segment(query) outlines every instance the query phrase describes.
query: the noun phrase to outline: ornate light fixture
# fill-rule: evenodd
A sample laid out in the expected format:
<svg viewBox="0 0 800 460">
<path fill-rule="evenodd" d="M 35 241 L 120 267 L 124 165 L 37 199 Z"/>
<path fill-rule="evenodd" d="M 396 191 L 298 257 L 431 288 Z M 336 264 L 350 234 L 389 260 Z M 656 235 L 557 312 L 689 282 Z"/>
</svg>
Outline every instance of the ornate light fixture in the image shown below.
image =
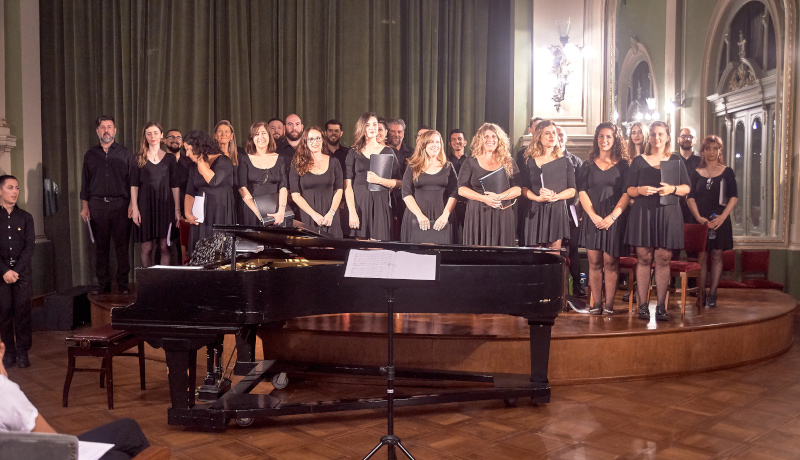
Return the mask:
<svg viewBox="0 0 800 460">
<path fill-rule="evenodd" d="M 552 99 L 557 112 L 560 112 L 561 104 L 564 100 L 569 77 L 572 72 L 570 67 L 571 59 L 582 58 L 583 47 L 569 43 L 569 39 L 570 17 L 565 21 L 556 21 L 559 33 L 560 45 L 552 45 L 548 47 L 553 60 L 553 65 L 551 71 L 555 78 L 555 85 Z"/>
</svg>

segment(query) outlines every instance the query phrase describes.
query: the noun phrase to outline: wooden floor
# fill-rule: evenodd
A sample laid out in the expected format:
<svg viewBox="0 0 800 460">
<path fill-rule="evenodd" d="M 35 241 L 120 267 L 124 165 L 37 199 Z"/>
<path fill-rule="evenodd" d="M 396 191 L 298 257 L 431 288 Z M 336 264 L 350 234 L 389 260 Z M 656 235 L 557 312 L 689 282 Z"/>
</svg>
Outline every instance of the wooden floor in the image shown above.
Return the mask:
<svg viewBox="0 0 800 460">
<path fill-rule="evenodd" d="M 763 362 L 725 370 L 683 376 L 612 383 L 553 386 L 551 403 L 537 406 L 505 407 L 499 400 L 397 409 L 395 431 L 417 459 L 604 459 L 609 458 L 724 459 L 800 459 L 800 343 L 800 316 L 795 315 L 795 341 L 787 353 Z M 116 358 L 115 411 L 107 410 L 105 390 L 99 388 L 95 374 L 75 374 L 68 408 L 61 407 L 61 396 L 66 366 L 65 332 L 36 332 L 31 357 L 33 367 L 26 369 L 11 368 L 8 372 L 57 431 L 75 434 L 124 416 L 137 419 L 153 444 L 169 447 L 174 459 L 326 459 L 363 458 L 385 432 L 385 416 L 381 410 L 277 418 L 261 421 L 246 429 L 231 424 L 224 433 L 194 432 L 166 425 L 168 393 L 166 367 L 162 362 L 147 360 L 147 391 L 140 391 L 135 358 Z M 329 379 L 304 382 L 293 381 L 283 395 L 309 400 L 380 395 L 384 390 L 382 382 L 373 380 L 353 381 Z M 386 458 L 385 449 L 374 458 Z"/>
</svg>

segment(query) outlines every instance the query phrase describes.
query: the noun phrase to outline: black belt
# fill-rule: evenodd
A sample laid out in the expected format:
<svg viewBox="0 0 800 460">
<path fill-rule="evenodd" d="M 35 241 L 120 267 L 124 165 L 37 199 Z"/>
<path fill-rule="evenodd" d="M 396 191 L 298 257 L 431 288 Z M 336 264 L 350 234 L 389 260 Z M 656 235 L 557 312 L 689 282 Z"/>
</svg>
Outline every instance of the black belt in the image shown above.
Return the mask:
<svg viewBox="0 0 800 460">
<path fill-rule="evenodd" d="M 92 199 L 95 199 L 100 200 L 106 202 L 111 202 L 124 199 L 126 198 L 120 197 L 101 197 L 93 196 Z"/>
</svg>

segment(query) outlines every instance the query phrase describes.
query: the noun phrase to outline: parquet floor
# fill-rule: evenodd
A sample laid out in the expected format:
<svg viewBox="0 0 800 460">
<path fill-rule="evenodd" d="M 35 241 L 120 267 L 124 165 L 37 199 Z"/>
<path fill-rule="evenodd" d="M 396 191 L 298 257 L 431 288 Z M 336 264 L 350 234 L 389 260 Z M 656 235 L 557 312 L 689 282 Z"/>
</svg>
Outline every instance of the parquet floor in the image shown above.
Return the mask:
<svg viewBox="0 0 800 460">
<path fill-rule="evenodd" d="M 652 459 L 800 459 L 800 316 L 796 316 L 795 345 L 788 353 L 769 361 L 728 370 L 664 379 L 553 387 L 551 404 L 532 406 L 523 402 L 517 407 L 506 407 L 499 401 L 464 403 L 396 409 L 395 431 L 417 459 Z M 69 408 L 60 407 L 66 365 L 65 332 L 38 332 L 34 334 L 31 369 L 9 369 L 10 378 L 18 383 L 44 416 L 58 431 L 76 434 L 116 418 L 131 417 L 137 420 L 152 443 L 169 447 L 173 458 L 198 460 L 255 459 L 295 460 L 363 458 L 385 432 L 385 415 L 381 410 L 285 417 L 259 421 L 244 429 L 232 423 L 224 433 L 196 432 L 166 425 L 168 394 L 166 364 L 147 361 L 147 391 L 140 391 L 135 358 L 115 359 L 115 411 L 107 410 L 105 389 L 99 389 L 97 374 L 76 374 L 72 384 Z M 318 399 L 379 395 L 383 392 L 382 381 L 348 381 L 330 379 L 292 383 L 283 393 L 293 398 Z M 387 458 L 385 448 L 373 458 Z"/>
</svg>

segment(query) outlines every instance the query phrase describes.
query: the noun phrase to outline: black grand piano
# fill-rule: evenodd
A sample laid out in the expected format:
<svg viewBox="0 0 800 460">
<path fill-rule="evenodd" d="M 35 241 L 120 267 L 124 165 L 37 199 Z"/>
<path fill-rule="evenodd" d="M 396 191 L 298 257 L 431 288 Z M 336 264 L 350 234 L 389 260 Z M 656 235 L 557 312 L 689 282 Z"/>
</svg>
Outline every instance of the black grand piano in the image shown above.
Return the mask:
<svg viewBox="0 0 800 460">
<path fill-rule="evenodd" d="M 112 327 L 131 331 L 156 348 L 164 348 L 168 368 L 171 400 L 168 424 L 222 431 L 231 419 L 244 426 L 256 418 L 283 415 L 386 407 L 386 398 L 297 403 L 284 402 L 274 396 L 248 393 L 263 379 L 269 379 L 286 372 L 315 371 L 357 373 L 380 375 L 382 368 L 362 369 L 342 363 L 289 363 L 271 360 L 254 361 L 256 330 L 279 327 L 292 318 L 324 314 L 386 312 L 386 290 L 346 282 L 344 262 L 350 249 L 381 249 L 438 254 L 440 259 L 438 284 L 395 290 L 395 313 L 417 313 L 507 314 L 526 318 L 530 327 L 531 375 L 501 376 L 461 373 L 397 369 L 397 377 L 462 380 L 485 383 L 474 390 L 449 393 L 393 397 L 397 406 L 491 399 L 508 400 L 530 397 L 533 403 L 549 402 L 550 388 L 547 377 L 551 328 L 565 301 L 565 266 L 563 257 L 532 248 L 421 245 L 415 244 L 334 239 L 300 228 L 223 226 L 216 229 L 234 238 L 232 257 L 199 267 L 137 269 L 138 296 L 132 305 L 112 309 Z M 229 389 L 223 386 L 219 367 L 221 336 L 236 333 L 237 359 L 233 373 L 246 377 Z M 196 378 L 197 350 L 209 347 L 207 385 L 220 390 L 206 403 L 196 403 Z M 235 248 L 244 245 L 256 247 L 253 252 L 243 257 Z"/>
</svg>

